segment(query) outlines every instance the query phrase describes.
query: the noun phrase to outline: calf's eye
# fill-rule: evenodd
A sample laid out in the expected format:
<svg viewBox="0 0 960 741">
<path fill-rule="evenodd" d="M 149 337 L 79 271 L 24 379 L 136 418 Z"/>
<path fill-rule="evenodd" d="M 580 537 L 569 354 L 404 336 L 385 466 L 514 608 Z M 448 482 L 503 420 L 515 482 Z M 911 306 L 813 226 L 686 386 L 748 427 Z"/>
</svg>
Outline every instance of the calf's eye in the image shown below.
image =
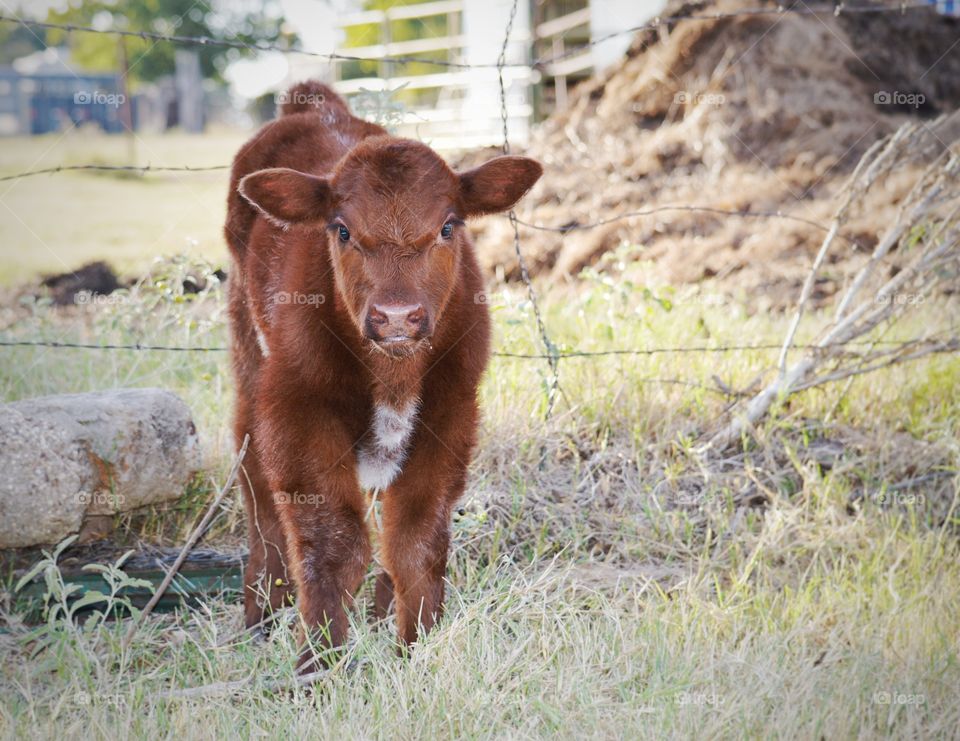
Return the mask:
<svg viewBox="0 0 960 741">
<path fill-rule="evenodd" d="M 453 235 L 454 225 L 452 222 L 448 222 L 443 225 L 440 233 L 441 237 L 445 239 L 449 239 Z"/>
<path fill-rule="evenodd" d="M 342 225 L 338 225 L 338 235 L 340 240 L 345 243 L 350 241 L 350 233 L 348 229 Z"/>
</svg>

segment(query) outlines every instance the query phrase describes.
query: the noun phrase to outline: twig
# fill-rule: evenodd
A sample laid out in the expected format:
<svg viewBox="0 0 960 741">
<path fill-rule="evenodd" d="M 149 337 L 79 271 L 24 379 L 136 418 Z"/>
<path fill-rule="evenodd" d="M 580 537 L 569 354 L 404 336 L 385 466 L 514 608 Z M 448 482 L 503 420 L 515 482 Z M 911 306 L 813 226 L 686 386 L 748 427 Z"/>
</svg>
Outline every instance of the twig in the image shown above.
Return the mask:
<svg viewBox="0 0 960 741">
<path fill-rule="evenodd" d="M 167 589 L 190 551 L 212 520 L 222 500 L 231 489 L 235 481 L 249 444 L 249 435 L 245 435 L 242 445 L 236 456 L 232 467 L 224 485 L 212 503 L 201 521 L 191 534 L 161 583 L 156 590 L 154 594 L 131 626 L 123 641 L 121 650 L 126 651 L 129 647 L 139 628 L 152 611 Z"/>
<path fill-rule="evenodd" d="M 819 376 L 811 381 L 796 386 L 792 391 L 799 392 L 820 385 L 873 372 L 877 370 L 919 359 L 930 355 L 957 352 L 960 348 L 960 340 L 955 339 L 948 342 L 926 347 L 911 353 L 894 355 L 881 362 L 840 370 L 824 375 Z"/>
<path fill-rule="evenodd" d="M 847 197 L 837 212 L 816 256 L 802 289 L 800 298 L 782 347 L 778 362 L 778 369 L 781 377 L 786 374 L 788 353 L 793 342 L 805 309 L 815 284 L 816 276 L 835 238 L 846 221 L 854 200 L 869 188 L 881 171 L 881 167 L 895 151 L 894 147 L 905 134 L 907 129 L 901 128 L 883 146 L 883 140 L 877 142 L 872 145 L 858 164 L 850 178 Z M 867 172 L 861 183 L 860 174 L 865 168 Z"/>
</svg>

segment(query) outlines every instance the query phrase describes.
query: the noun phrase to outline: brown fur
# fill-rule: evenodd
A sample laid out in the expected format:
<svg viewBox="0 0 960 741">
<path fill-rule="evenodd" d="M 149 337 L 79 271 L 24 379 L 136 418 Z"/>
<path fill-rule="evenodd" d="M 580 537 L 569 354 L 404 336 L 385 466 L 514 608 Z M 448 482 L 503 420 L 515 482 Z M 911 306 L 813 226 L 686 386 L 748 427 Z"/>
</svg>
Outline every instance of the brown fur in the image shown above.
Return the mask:
<svg viewBox="0 0 960 741">
<path fill-rule="evenodd" d="M 360 486 L 358 467 L 366 455 L 378 476 L 400 468 L 382 493 L 382 555 L 386 573 L 377 578 L 377 614 L 384 615 L 393 602 L 401 639 L 408 645 L 441 616 L 452 507 L 463 492 L 478 423 L 477 388 L 489 355 L 490 321 L 481 294 L 484 284 L 462 218 L 510 208 L 542 174 L 539 164 L 522 157 L 500 157 L 468 173 L 456 174 L 426 145 L 388 136 L 383 129 L 353 117 L 343 101 L 324 85 L 309 81 L 289 90 L 280 118 L 267 125 L 241 149 L 233 162 L 225 232 L 235 265 L 230 282 L 230 312 L 236 381 L 235 436 L 252 435 L 242 484 L 249 517 L 250 559 L 245 578 L 245 622 L 251 627 L 290 598 L 295 584 L 304 629 L 319 630 L 321 645 L 334 648 L 344 641 L 348 625 L 345 611 L 372 558 L 366 521 L 369 499 Z M 413 421 L 402 450 L 390 446 L 393 441 Z M 300 667 L 311 665 L 315 657 L 305 645 Z M 396 411 L 414 409 L 416 417 Z"/>
</svg>

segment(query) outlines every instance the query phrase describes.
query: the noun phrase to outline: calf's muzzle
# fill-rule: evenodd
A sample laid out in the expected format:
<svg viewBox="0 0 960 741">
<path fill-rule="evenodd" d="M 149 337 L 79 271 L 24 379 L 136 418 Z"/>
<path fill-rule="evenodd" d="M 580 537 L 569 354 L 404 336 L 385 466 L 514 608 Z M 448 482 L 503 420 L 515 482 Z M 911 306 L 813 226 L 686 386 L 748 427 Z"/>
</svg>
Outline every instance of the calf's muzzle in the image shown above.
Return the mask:
<svg viewBox="0 0 960 741">
<path fill-rule="evenodd" d="M 422 304 L 382 304 L 374 303 L 369 307 L 364 325 L 367 338 L 381 344 L 404 343 L 422 340 L 429 336 L 429 325 L 427 312 Z"/>
</svg>

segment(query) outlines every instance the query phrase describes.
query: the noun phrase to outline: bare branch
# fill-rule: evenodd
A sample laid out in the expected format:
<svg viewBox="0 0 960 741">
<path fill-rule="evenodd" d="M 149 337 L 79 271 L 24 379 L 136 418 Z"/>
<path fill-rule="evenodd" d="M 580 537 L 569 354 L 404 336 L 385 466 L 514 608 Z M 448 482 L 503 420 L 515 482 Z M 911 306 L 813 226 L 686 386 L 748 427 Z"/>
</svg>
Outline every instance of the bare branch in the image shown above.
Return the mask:
<svg viewBox="0 0 960 741">
<path fill-rule="evenodd" d="M 929 125 L 906 124 L 880 145 L 874 145 L 860 161 L 846 188 L 842 202 L 812 264 L 781 349 L 776 377 L 746 403 L 742 410 L 704 444 L 701 451 L 726 449 L 767 415 L 775 402 L 789 395 L 828 382 L 853 377 L 940 352 L 956 352 L 960 347 L 956 338 L 930 345 L 930 339 L 904 343 L 896 349 L 880 353 L 854 349 L 854 341 L 863 338 L 882 323 L 895 321 L 944 279 L 943 266 L 960 263 L 960 156 L 949 147 L 944 148 L 940 134 L 956 139 L 947 132 L 960 122 L 960 113 L 955 113 Z M 864 266 L 858 272 L 839 303 L 833 320 L 813 346 L 791 366 L 787 360 L 819 271 L 851 209 L 862 201 L 872 185 L 904 164 L 926 164 Z M 864 295 L 864 287 L 875 277 L 885 257 L 909 235 L 920 234 L 914 252 L 900 251 L 911 259 L 871 294 Z M 833 371 L 818 374 L 818 369 L 831 360 L 835 363 Z M 912 301 L 897 300 L 909 288 Z"/>
</svg>

